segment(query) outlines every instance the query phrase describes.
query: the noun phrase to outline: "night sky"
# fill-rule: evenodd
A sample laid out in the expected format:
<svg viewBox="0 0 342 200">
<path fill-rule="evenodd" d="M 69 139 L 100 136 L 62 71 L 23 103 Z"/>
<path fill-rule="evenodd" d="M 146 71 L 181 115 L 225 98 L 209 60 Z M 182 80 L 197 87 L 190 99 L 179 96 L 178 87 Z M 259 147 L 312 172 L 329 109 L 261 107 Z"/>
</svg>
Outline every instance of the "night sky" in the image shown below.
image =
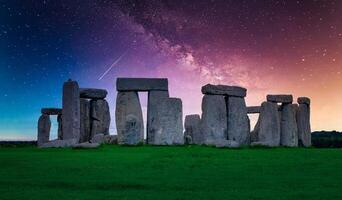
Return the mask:
<svg viewBox="0 0 342 200">
<path fill-rule="evenodd" d="M 110 104 L 112 117 L 110 134 L 116 134 L 114 116 L 116 92 L 115 81 L 117 77 L 165 77 L 169 79 L 170 94 L 183 100 L 183 114 L 201 113 L 201 105 L 202 95 L 199 88 L 207 83 L 245 86 L 248 90 L 247 104 L 251 106 L 260 104 L 265 98 L 266 94 L 289 93 L 295 96 L 309 96 L 312 100 L 312 130 L 342 130 L 342 1 L 286 1 L 247 0 L 175 1 L 133 1 L 125 0 L 119 1 L 57 0 L 33 1 L 0 0 L 0 139 L 35 139 L 40 107 L 61 107 L 62 83 L 69 78 L 77 80 L 81 87 L 93 87 L 104 88 L 109 91 L 108 100 Z M 146 115 L 146 94 L 141 94 L 141 102 Z M 54 118 L 52 136 L 56 136 L 56 123 Z M 117 64 L 102 78 L 104 73 L 113 63 Z"/>
</svg>

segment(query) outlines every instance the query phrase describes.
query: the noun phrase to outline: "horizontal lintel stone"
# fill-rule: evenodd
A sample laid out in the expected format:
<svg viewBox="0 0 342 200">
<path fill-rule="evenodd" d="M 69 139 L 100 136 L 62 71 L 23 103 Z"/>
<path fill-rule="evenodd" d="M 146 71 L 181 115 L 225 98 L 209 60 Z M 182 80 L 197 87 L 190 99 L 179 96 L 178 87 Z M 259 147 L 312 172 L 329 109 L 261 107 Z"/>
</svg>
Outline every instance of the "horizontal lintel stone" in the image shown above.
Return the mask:
<svg viewBox="0 0 342 200">
<path fill-rule="evenodd" d="M 60 108 L 42 108 L 41 111 L 42 114 L 51 115 L 61 115 L 62 113 L 62 109 Z"/>
<path fill-rule="evenodd" d="M 247 107 L 247 113 L 250 114 L 260 113 L 261 106 L 251 106 Z"/>
<path fill-rule="evenodd" d="M 293 101 L 293 96 L 291 95 L 284 94 L 281 94 L 277 95 L 267 95 L 267 101 L 269 102 L 284 103 L 292 103 Z"/>
<path fill-rule="evenodd" d="M 242 87 L 236 86 L 220 85 L 216 85 L 208 84 L 204 86 L 203 86 L 201 90 L 203 94 L 214 95 L 223 95 L 241 97 L 245 97 L 246 95 L 247 89 L 246 89 Z"/>
<path fill-rule="evenodd" d="M 297 100 L 298 104 L 305 104 L 310 105 L 311 101 L 310 102 L 310 98 L 306 97 L 299 97 Z"/>
<path fill-rule="evenodd" d="M 107 91 L 104 89 L 88 88 L 80 88 L 80 96 L 81 98 L 98 99 L 104 99 L 107 95 Z"/>
<path fill-rule="evenodd" d="M 117 78 L 116 84 L 117 90 L 118 91 L 149 91 L 153 90 L 162 91 L 168 91 L 168 79 L 164 78 Z"/>
</svg>

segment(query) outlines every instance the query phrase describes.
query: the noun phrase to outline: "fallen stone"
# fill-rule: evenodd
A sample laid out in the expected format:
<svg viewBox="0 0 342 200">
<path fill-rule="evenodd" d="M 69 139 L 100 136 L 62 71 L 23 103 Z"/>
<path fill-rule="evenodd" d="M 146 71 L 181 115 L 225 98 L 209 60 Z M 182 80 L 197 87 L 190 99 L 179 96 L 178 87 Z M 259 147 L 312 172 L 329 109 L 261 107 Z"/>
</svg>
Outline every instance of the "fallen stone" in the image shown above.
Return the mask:
<svg viewBox="0 0 342 200">
<path fill-rule="evenodd" d="M 199 115 L 188 115 L 185 117 L 185 121 L 184 124 L 185 130 L 184 135 L 186 136 L 190 136 L 193 144 L 203 144 L 204 142 L 204 138 L 201 131 L 201 120 Z"/>
<path fill-rule="evenodd" d="M 168 91 L 168 80 L 164 78 L 117 78 L 116 85 L 117 91 L 148 91 L 155 90 L 164 91 Z"/>
<path fill-rule="evenodd" d="M 79 149 L 92 149 L 97 148 L 101 145 L 99 143 L 95 143 L 83 142 L 85 143 L 81 143 L 73 145 L 72 144 L 72 148 Z"/>
<path fill-rule="evenodd" d="M 176 98 L 169 98 L 165 99 L 158 104 L 156 108 L 157 113 L 154 121 L 152 121 L 151 126 L 154 132 L 154 137 L 152 140 L 154 145 L 179 145 L 184 144 L 183 128 L 182 117 L 182 103 L 180 99 Z"/>
<path fill-rule="evenodd" d="M 154 140 L 155 129 L 153 129 L 151 125 L 154 120 L 156 119 L 157 115 L 157 105 L 162 101 L 165 99 L 169 98 L 169 94 L 168 91 L 149 91 L 148 94 L 147 113 L 147 138 L 146 143 L 148 144 L 152 144 L 154 143 L 153 138 Z"/>
<path fill-rule="evenodd" d="M 215 142 L 215 146 L 218 148 L 239 148 L 240 146 L 241 145 L 237 142 L 232 140 L 219 140 Z"/>
<path fill-rule="evenodd" d="M 64 83 L 63 88 L 63 96 L 62 121 L 63 127 L 62 125 L 63 139 L 65 140 L 77 138 L 75 139 L 79 140 L 80 136 L 80 107 L 79 88 L 78 84 L 76 81 L 72 81 L 69 79 L 68 81 Z"/>
<path fill-rule="evenodd" d="M 37 144 L 38 146 L 42 146 L 45 143 L 49 142 L 50 132 L 51 125 L 51 121 L 49 115 L 45 114 L 42 114 L 39 119 L 38 122 L 38 127 Z"/>
<path fill-rule="evenodd" d="M 248 107 L 247 108 L 247 113 L 250 114 L 255 114 L 260 113 L 260 108 L 262 107 L 258 106 L 250 106 Z"/>
<path fill-rule="evenodd" d="M 283 146 L 294 147 L 298 146 L 298 131 L 296 119 L 296 113 L 298 108 L 298 104 L 284 104 L 281 113 L 281 135 L 280 144 Z"/>
<path fill-rule="evenodd" d="M 104 134 L 97 134 L 95 135 L 94 135 L 90 141 L 92 143 L 97 143 L 101 144 L 106 142 L 106 139 Z"/>
<path fill-rule="evenodd" d="M 41 111 L 42 114 L 53 115 L 61 115 L 62 113 L 62 109 L 58 108 L 42 108 Z"/>
<path fill-rule="evenodd" d="M 90 141 L 91 137 L 91 129 L 90 110 L 90 104 L 89 100 L 82 98 L 80 100 L 80 141 L 81 143 Z"/>
<path fill-rule="evenodd" d="M 306 97 L 299 97 L 297 100 L 298 104 L 303 104 L 310 105 L 311 101 L 310 102 L 310 98 Z"/>
<path fill-rule="evenodd" d="M 61 148 L 72 147 L 77 144 L 78 144 L 78 139 L 74 138 L 75 139 L 60 140 L 56 139 L 58 140 L 53 140 L 43 144 L 43 145 L 39 146 L 42 148 Z"/>
<path fill-rule="evenodd" d="M 136 145 L 140 143 L 143 143 L 144 139 L 144 135 L 143 120 L 142 111 L 139 99 L 137 92 L 118 92 L 116 102 L 116 124 L 118 136 L 118 144 Z"/>
<path fill-rule="evenodd" d="M 292 103 L 293 101 L 293 96 L 291 95 L 279 94 L 281 95 L 267 95 L 267 100 L 268 102 L 283 103 Z"/>
<path fill-rule="evenodd" d="M 212 95 L 223 95 L 241 97 L 245 97 L 246 95 L 247 90 L 244 88 L 236 86 L 218 85 L 214 85 L 208 84 L 204 86 L 203 86 L 201 90 L 203 94 Z"/>
<path fill-rule="evenodd" d="M 280 122 L 278 110 L 278 107 L 276 103 L 268 102 L 263 102 L 261 106 L 260 114 L 259 119 L 259 127 L 257 135 L 258 135 L 258 142 L 260 142 L 268 146 L 279 146 L 280 142 Z"/>
<path fill-rule="evenodd" d="M 245 99 L 240 97 L 235 97 L 229 96 L 231 97 L 226 98 L 226 102 L 228 113 L 228 140 L 231 140 L 236 142 L 241 145 L 244 145 L 249 144 L 250 140 L 249 139 L 250 128 L 249 119 L 247 114 L 247 110 L 246 106 Z"/>
<path fill-rule="evenodd" d="M 296 117 L 297 117 L 298 133 L 298 142 L 300 146 L 308 147 L 311 146 L 311 134 L 310 115 L 310 106 L 306 104 L 299 104 Z"/>
<path fill-rule="evenodd" d="M 107 94 L 107 91 L 104 89 L 87 88 L 80 88 L 80 98 L 97 99 L 102 99 L 106 98 Z"/>
<path fill-rule="evenodd" d="M 110 123 L 111 119 L 110 114 L 108 102 L 105 100 L 98 99 L 96 100 L 91 100 L 90 103 L 90 110 L 91 130 L 91 134 L 90 138 L 91 138 L 95 135 L 101 133 L 105 135 L 109 135 L 109 131 Z"/>
<path fill-rule="evenodd" d="M 227 132 L 227 112 L 225 100 L 224 96 L 218 95 L 204 95 L 202 102 L 202 106 L 201 129 L 201 133 L 203 133 L 204 141 L 205 144 L 210 145 L 215 145 L 215 142 L 221 140 L 227 140 L 228 137 Z"/>
</svg>

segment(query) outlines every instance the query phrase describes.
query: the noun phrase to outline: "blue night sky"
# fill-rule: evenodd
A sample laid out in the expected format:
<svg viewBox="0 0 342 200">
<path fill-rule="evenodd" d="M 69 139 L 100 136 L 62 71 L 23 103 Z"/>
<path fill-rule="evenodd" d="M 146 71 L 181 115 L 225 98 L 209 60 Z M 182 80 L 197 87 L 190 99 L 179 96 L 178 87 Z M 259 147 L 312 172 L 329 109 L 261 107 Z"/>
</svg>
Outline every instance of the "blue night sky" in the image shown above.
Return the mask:
<svg viewBox="0 0 342 200">
<path fill-rule="evenodd" d="M 21 1 L 13 0 L 0 0 L 0 140 L 35 139 L 37 123 L 41 107 L 61 107 L 61 91 L 63 82 L 70 78 L 78 81 L 81 87 L 106 88 L 109 93 L 107 98 L 110 104 L 112 117 L 110 134 L 115 134 L 114 114 L 116 93 L 115 82 L 116 77 L 169 77 L 170 95 L 182 98 L 184 114 L 201 113 L 201 86 L 207 83 L 235 85 L 241 85 L 248 89 L 247 104 L 258 105 L 264 100 L 267 93 L 291 93 L 296 96 L 310 96 L 313 102 L 313 114 L 312 121 L 314 130 L 342 130 L 342 124 L 339 120 L 339 113 L 342 109 L 341 94 L 335 94 L 342 89 L 342 29 L 341 25 L 342 1 L 336 1 L 170 1 L 121 1 L 59 0 L 54 1 L 44 0 Z M 122 55 L 123 57 L 103 79 L 99 80 L 102 74 Z M 146 112 L 146 94 L 140 96 L 144 112 Z M 55 122 L 51 134 L 56 135 Z M 324 103 L 326 99 L 330 99 L 329 104 Z"/>
</svg>

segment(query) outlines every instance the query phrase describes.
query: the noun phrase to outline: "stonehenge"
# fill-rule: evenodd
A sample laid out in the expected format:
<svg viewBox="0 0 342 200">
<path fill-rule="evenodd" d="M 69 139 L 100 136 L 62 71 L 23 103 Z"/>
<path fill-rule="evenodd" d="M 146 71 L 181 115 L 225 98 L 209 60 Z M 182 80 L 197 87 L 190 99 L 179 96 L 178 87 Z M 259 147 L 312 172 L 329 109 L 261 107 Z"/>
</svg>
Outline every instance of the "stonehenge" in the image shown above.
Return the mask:
<svg viewBox="0 0 342 200">
<path fill-rule="evenodd" d="M 111 121 L 110 106 L 106 99 L 108 93 L 105 89 L 91 88 L 80 88 L 77 82 L 70 79 L 64 83 L 62 94 L 62 108 L 41 108 L 41 115 L 38 120 L 37 146 L 42 148 L 61 147 L 86 148 L 97 148 L 101 144 L 105 143 L 125 145 L 137 145 L 141 144 L 158 145 L 208 145 L 220 148 L 236 148 L 249 145 L 253 146 L 258 145 L 273 147 L 281 146 L 290 147 L 296 147 L 300 146 L 307 147 L 311 146 L 310 104 L 311 100 L 307 97 L 298 97 L 297 102 L 293 102 L 293 96 L 289 94 L 268 94 L 265 101 L 259 106 L 246 106 L 247 88 L 236 86 L 207 84 L 202 87 L 201 91 L 203 95 L 201 109 L 203 113 L 186 115 L 183 128 L 183 108 L 182 99 L 170 97 L 168 87 L 168 78 L 117 78 L 116 83 L 117 96 L 116 94 L 115 117 L 117 135 L 111 135 L 109 130 Z M 56 140 L 50 140 L 51 121 L 50 116 L 57 116 L 58 130 Z M 145 121 L 139 96 L 139 92 L 147 92 L 147 113 Z M 251 130 L 249 115 L 260 115 L 253 130 Z"/>
</svg>

